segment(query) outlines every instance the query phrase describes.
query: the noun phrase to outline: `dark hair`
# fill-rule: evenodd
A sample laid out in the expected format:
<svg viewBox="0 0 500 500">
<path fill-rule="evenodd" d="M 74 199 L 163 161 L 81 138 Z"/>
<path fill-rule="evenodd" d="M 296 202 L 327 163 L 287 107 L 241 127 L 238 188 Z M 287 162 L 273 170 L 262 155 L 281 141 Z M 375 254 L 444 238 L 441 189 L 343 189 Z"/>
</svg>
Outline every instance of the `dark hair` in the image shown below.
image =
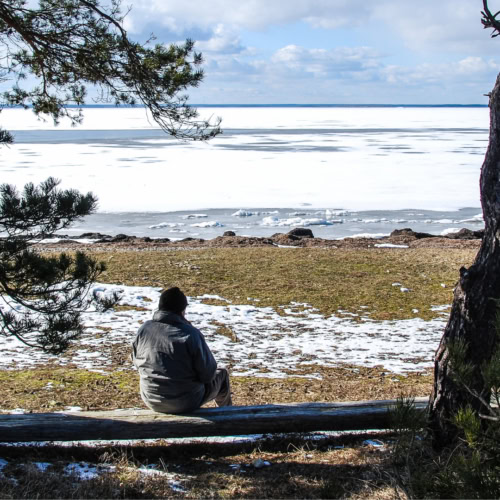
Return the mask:
<svg viewBox="0 0 500 500">
<path fill-rule="evenodd" d="M 177 287 L 172 287 L 162 292 L 159 301 L 159 310 L 168 311 L 176 313 L 180 313 L 185 310 L 188 304 L 187 298 L 183 292 Z"/>
</svg>

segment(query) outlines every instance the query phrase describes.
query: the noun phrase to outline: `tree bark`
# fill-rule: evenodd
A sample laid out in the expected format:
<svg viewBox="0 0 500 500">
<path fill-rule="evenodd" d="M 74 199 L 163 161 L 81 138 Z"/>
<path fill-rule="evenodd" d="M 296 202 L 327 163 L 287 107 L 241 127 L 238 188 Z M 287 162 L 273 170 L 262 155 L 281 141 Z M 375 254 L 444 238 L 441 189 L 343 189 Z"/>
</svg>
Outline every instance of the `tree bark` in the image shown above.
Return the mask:
<svg viewBox="0 0 500 500">
<path fill-rule="evenodd" d="M 475 368 L 473 389 L 489 401 L 490 388 L 486 387 L 481 371 L 482 364 L 490 359 L 496 340 L 495 320 L 499 306 L 497 302 L 500 296 L 500 74 L 489 98 L 490 116 L 490 129 L 489 142 L 484 162 L 481 169 L 480 184 L 481 201 L 485 223 L 485 231 L 482 243 L 474 262 L 467 270 L 464 266 L 460 270 L 460 278 L 454 292 L 454 299 L 448 323 L 435 356 L 434 386 L 430 401 L 429 414 L 431 428 L 433 432 L 436 445 L 440 447 L 452 443 L 457 431 L 450 420 L 460 407 L 471 405 L 474 409 L 479 410 L 481 403 L 453 381 L 451 375 L 453 368 L 448 349 L 450 343 L 462 339 L 468 344 L 468 360 Z"/>
</svg>

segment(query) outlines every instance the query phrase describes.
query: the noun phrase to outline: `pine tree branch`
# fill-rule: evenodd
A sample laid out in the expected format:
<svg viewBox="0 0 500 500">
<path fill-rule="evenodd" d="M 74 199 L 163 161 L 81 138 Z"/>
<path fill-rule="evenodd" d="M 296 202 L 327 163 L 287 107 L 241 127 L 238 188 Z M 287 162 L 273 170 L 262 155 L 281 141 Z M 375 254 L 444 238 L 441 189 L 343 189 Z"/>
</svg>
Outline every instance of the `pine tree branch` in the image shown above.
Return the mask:
<svg viewBox="0 0 500 500">
<path fill-rule="evenodd" d="M 490 404 L 476 391 L 470 388 L 468 384 L 464 382 L 466 381 L 461 380 L 461 383 L 468 393 L 481 402 L 482 405 L 494 416 L 496 416 L 496 412 L 492 409 Z"/>
</svg>

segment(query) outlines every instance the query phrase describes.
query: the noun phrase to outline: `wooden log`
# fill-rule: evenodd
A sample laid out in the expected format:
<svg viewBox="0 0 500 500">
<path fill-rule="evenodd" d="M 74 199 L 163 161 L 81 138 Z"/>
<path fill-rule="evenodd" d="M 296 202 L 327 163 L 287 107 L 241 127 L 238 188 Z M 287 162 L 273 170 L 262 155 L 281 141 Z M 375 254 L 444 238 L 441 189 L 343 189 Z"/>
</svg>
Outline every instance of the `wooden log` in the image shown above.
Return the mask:
<svg viewBox="0 0 500 500">
<path fill-rule="evenodd" d="M 65 441 L 143 439 L 281 433 L 341 430 L 385 429 L 389 427 L 389 409 L 395 404 L 396 400 L 332 403 L 310 403 L 280 404 L 256 406 L 237 406 L 218 408 L 204 408 L 190 414 L 180 415 L 161 414 L 146 410 L 135 409 L 108 411 L 18 414 L 0 414 L 0 442 Z M 415 402 L 416 409 L 423 412 L 427 409 L 428 398 L 418 398 Z"/>
</svg>

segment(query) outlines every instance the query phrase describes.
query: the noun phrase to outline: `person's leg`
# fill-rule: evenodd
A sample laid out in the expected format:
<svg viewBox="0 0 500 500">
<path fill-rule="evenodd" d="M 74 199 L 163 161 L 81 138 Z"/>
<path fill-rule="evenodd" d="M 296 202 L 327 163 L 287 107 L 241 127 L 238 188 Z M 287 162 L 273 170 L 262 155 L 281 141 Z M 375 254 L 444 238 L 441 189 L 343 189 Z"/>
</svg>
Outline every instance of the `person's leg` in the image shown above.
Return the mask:
<svg viewBox="0 0 500 500">
<path fill-rule="evenodd" d="M 230 383 L 228 371 L 224 368 L 217 369 L 214 379 L 209 383 L 205 385 L 205 394 L 201 404 L 203 405 L 207 402 L 215 399 L 217 406 L 231 406 L 232 404 Z"/>
</svg>

